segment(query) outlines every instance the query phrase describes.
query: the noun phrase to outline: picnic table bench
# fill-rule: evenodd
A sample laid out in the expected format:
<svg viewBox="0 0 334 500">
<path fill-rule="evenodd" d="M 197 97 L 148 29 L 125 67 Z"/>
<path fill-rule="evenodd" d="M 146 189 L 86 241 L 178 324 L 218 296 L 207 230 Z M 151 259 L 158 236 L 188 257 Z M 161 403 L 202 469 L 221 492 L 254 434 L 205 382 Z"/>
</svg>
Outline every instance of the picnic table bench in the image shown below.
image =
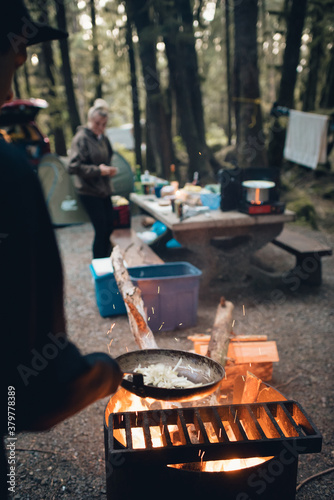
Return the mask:
<svg viewBox="0 0 334 500">
<path fill-rule="evenodd" d="M 322 273 L 321 258 L 324 256 L 328 256 L 332 255 L 332 249 L 326 245 L 313 238 L 308 237 L 285 228 L 271 243 L 296 256 L 296 265 L 289 273 L 291 278 L 295 277 L 311 285 L 320 285 L 322 281 Z"/>
<path fill-rule="evenodd" d="M 137 236 L 136 231 L 132 228 L 126 228 L 124 229 L 120 229 L 114 230 L 111 236 L 111 241 L 114 246 L 118 245 L 120 248 L 129 267 L 144 265 L 163 264 L 164 262 L 154 251 L 154 250 Z"/>
</svg>

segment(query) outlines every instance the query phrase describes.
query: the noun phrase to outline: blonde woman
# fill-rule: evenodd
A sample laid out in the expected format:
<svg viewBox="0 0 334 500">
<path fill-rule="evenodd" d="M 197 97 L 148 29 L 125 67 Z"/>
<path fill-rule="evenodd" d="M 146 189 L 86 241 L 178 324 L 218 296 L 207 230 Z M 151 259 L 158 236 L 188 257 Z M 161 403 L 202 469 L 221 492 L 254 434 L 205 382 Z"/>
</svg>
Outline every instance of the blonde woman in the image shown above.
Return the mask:
<svg viewBox="0 0 334 500">
<path fill-rule="evenodd" d="M 113 210 L 111 198 L 112 190 L 110 180 L 119 170 L 111 165 L 113 150 L 109 140 L 104 134 L 108 120 L 108 104 L 103 100 L 98 98 L 88 112 L 87 126 L 79 127 L 77 132 L 72 141 L 68 172 L 75 176 L 74 185 L 82 203 L 92 223 L 95 233 L 93 244 L 93 258 L 102 258 L 110 256 L 112 246 L 110 240 L 110 236 L 113 230 Z"/>
</svg>

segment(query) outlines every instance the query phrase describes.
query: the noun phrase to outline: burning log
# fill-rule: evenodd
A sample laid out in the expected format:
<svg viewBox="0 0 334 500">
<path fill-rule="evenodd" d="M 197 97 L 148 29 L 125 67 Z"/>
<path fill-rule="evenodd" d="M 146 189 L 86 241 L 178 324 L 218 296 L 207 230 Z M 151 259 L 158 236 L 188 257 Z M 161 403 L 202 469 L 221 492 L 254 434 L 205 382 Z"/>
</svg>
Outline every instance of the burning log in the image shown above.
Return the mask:
<svg viewBox="0 0 334 500">
<path fill-rule="evenodd" d="M 258 377 L 247 371 L 246 377 L 242 376 L 237 377 L 234 384 L 233 397 L 233 403 L 241 403 L 243 404 L 256 402 L 259 394 L 260 386 L 262 382 Z"/>
<path fill-rule="evenodd" d="M 226 362 L 228 349 L 232 332 L 232 315 L 234 307 L 233 303 L 229 301 L 225 301 L 224 297 L 221 297 L 216 313 L 214 324 L 212 330 L 208 348 L 208 356 L 222 365 L 225 366 Z"/>
<path fill-rule="evenodd" d="M 153 349 L 158 347 L 155 340 L 154 336 L 147 323 L 146 314 L 142 298 L 140 289 L 133 284 L 130 278 L 127 270 L 124 265 L 124 257 L 119 247 L 120 246 L 115 246 L 111 255 L 111 259 L 114 271 L 114 275 L 120 292 L 122 295 L 126 308 L 129 320 L 130 328 L 134 336 L 136 342 L 140 349 Z"/>
</svg>

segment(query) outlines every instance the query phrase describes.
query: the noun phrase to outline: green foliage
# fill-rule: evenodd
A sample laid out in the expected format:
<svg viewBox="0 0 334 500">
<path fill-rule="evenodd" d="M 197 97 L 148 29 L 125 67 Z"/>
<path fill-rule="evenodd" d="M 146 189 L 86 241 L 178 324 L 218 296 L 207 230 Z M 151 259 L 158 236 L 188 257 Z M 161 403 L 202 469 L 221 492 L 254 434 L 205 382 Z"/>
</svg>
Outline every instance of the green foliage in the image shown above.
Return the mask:
<svg viewBox="0 0 334 500">
<path fill-rule="evenodd" d="M 198 1 L 192 3 L 194 10 L 194 31 L 205 114 L 207 144 L 215 151 L 227 144 L 223 130 L 227 130 L 227 108 L 228 104 L 226 66 L 225 2 Z M 96 1 L 98 55 L 100 59 L 103 97 L 110 104 L 111 110 L 109 126 L 118 126 L 132 121 L 132 106 L 126 38 L 126 0 L 110 0 L 106 2 Z M 279 14 L 289 2 L 277 0 L 259 1 L 258 44 L 262 109 L 267 119 L 279 85 L 286 33 L 286 17 Z M 83 2 L 65 2 L 73 78 L 81 120 L 85 122 L 89 106 L 95 94 L 95 82 L 92 69 L 92 33 L 90 28 L 83 25 L 83 17 L 90 18 L 89 1 Z M 40 54 L 40 46 L 29 47 L 26 68 L 29 74 L 30 90 L 27 89 L 23 69 L 19 70 L 18 77 L 22 97 L 43 97 L 50 101 L 50 107 L 40 115 L 47 133 L 52 133 L 47 117 L 56 110 L 61 111 L 66 140 L 70 144 L 71 134 L 61 69 L 61 59 L 58 41 L 53 43 L 56 72 L 57 100 L 51 102 L 41 65 L 31 66 L 31 54 Z M 331 59 L 334 19 L 333 0 L 309 0 L 307 17 L 304 31 L 304 35 L 310 35 L 319 8 L 323 14 L 318 22 L 321 26 L 321 35 L 324 52 L 317 90 L 318 98 L 326 83 L 327 70 Z M 303 89 L 305 85 L 311 44 L 320 43 L 321 40 L 304 37 L 302 42 L 300 71 L 296 88 L 296 109 L 300 108 Z M 165 8 L 178 6 L 176 0 L 161 0 L 149 3 L 151 13 L 156 22 L 153 32 L 146 35 L 157 37 L 161 43 L 166 29 L 161 19 L 156 18 L 157 5 L 165 4 Z M 133 32 L 138 82 L 138 104 L 141 111 L 141 118 L 145 118 L 146 100 L 145 89 L 138 56 L 139 48 L 135 31 Z M 51 22 L 55 25 L 56 0 L 46 0 L 37 2 L 27 1 L 36 20 L 43 8 L 47 8 Z M 163 92 L 170 88 L 168 69 L 165 52 L 160 49 L 157 53 L 158 66 Z M 177 135 L 174 142 L 178 157 L 185 157 L 185 147 Z M 233 2 L 230 2 L 231 61 L 233 65 Z M 215 3 L 215 16 L 208 18 L 206 8 Z M 282 37 L 274 41 L 274 34 Z M 184 36 L 189 36 L 188 32 L 184 32 Z"/>
<path fill-rule="evenodd" d="M 301 197 L 291 202 L 287 205 L 289 209 L 295 212 L 297 217 L 297 221 L 303 224 L 310 225 L 313 229 L 317 229 L 318 225 L 317 224 L 317 214 L 314 206 L 312 202 L 307 195 L 302 195 Z"/>
<path fill-rule="evenodd" d="M 119 154 L 123 156 L 130 165 L 134 173 L 135 171 L 135 156 L 134 152 L 127 149 L 121 146 L 115 145 L 113 143 L 113 146 L 114 150 L 118 152 Z"/>
<path fill-rule="evenodd" d="M 329 200 L 334 201 L 334 186 L 330 186 L 332 187 L 327 188 L 325 192 L 323 193 L 322 197 L 325 199 Z"/>
<path fill-rule="evenodd" d="M 173 142 L 176 154 L 186 152 L 186 148 L 181 136 L 179 135 L 173 137 Z"/>
<path fill-rule="evenodd" d="M 224 129 L 223 129 L 213 122 L 207 129 L 206 138 L 208 146 L 215 152 L 228 145 L 228 139 L 225 133 Z"/>
</svg>

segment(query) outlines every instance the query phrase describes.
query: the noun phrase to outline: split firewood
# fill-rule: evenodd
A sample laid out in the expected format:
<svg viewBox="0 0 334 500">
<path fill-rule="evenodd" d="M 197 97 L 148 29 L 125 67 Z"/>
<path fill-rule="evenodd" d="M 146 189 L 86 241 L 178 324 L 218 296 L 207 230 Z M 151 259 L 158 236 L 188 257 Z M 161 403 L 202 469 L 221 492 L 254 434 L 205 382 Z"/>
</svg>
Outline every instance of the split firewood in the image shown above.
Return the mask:
<svg viewBox="0 0 334 500">
<path fill-rule="evenodd" d="M 145 308 L 141 295 L 140 289 L 133 284 L 129 276 L 129 274 L 124 264 L 124 257 L 119 247 L 120 246 L 115 246 L 112 251 L 111 258 L 115 278 L 119 291 L 122 295 L 126 308 L 130 326 L 136 342 L 140 349 L 149 349 L 158 347 L 153 334 L 147 323 Z"/>
<path fill-rule="evenodd" d="M 267 341 L 268 337 L 267 335 L 259 335 L 253 334 L 255 335 L 237 335 L 231 338 L 231 341 L 234 342 L 262 342 Z"/>
<path fill-rule="evenodd" d="M 248 404 L 256 402 L 258 398 L 260 387 L 262 383 L 261 379 L 257 377 L 253 374 L 249 372 L 247 372 L 246 376 L 238 376 L 235 381 L 233 393 L 233 404 Z"/>
<path fill-rule="evenodd" d="M 234 307 L 233 302 L 227 301 L 222 297 L 218 306 L 213 327 L 211 332 L 211 336 L 208 348 L 208 356 L 225 367 L 227 354 L 231 336 L 232 336 L 232 315 Z"/>
<path fill-rule="evenodd" d="M 276 389 L 270 386 L 271 387 L 266 387 L 261 390 L 260 391 L 257 400 L 257 402 L 264 402 L 281 401 L 285 401 L 288 399 Z"/>
</svg>

